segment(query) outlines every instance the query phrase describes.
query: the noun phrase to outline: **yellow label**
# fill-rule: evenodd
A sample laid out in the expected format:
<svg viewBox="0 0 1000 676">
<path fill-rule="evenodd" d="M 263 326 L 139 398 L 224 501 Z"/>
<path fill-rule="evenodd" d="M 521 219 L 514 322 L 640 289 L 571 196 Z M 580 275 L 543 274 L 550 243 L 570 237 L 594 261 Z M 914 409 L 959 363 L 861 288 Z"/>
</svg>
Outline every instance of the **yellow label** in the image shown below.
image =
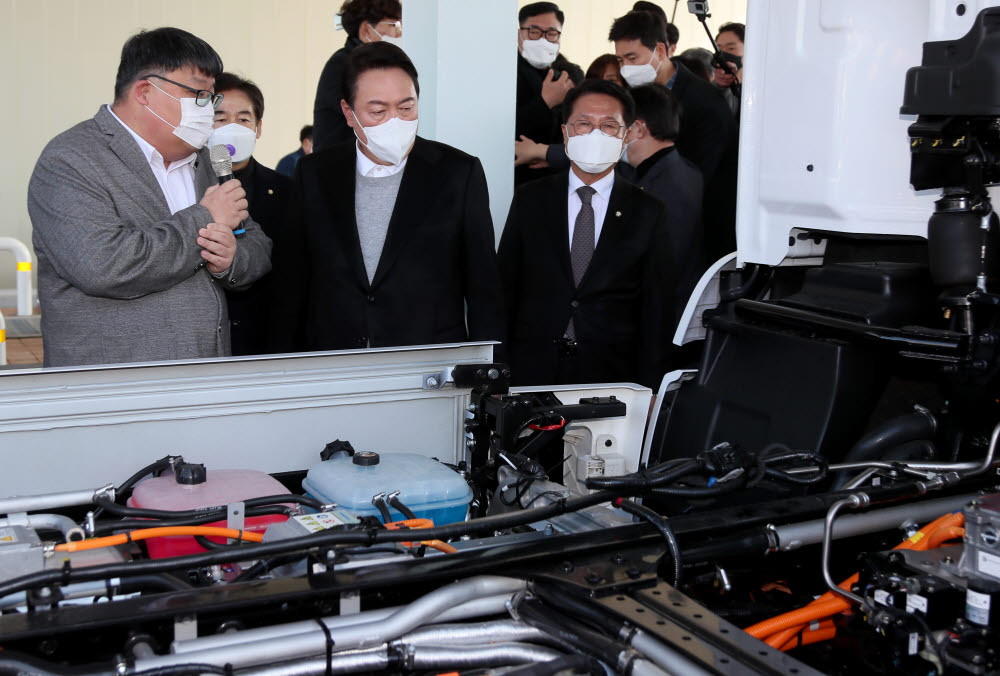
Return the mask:
<svg viewBox="0 0 1000 676">
<path fill-rule="evenodd" d="M 13 542 L 14 540 L 13 536 L 3 536 L 5 537 L 0 537 L 0 542 Z"/>
<path fill-rule="evenodd" d="M 1 343 L 5 342 L 6 338 L 5 330 L 1 329 L 0 330 L 0 343 Z"/>
<path fill-rule="evenodd" d="M 926 535 L 921 531 L 919 531 L 909 538 L 908 541 L 912 543 L 916 543 L 920 541 Z"/>
<path fill-rule="evenodd" d="M 16 266 L 17 271 L 31 271 L 32 267 L 32 263 L 29 261 L 27 262 L 18 262 Z"/>
</svg>

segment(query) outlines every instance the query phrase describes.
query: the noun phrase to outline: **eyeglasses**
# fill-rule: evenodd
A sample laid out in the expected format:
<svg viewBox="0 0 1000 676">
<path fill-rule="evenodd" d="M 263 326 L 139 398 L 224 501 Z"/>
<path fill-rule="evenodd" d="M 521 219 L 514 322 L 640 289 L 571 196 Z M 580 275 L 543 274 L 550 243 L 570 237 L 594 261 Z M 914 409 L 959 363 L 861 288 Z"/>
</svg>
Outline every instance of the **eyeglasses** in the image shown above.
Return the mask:
<svg viewBox="0 0 1000 676">
<path fill-rule="evenodd" d="M 573 129 L 575 135 L 586 135 L 591 133 L 596 128 L 591 122 L 584 120 L 571 123 L 567 123 L 567 126 Z M 617 137 L 619 133 L 625 126 L 615 121 L 607 120 L 598 126 L 601 132 L 609 136 Z"/>
<path fill-rule="evenodd" d="M 380 21 L 375 25 L 387 25 L 391 26 L 395 28 L 395 32 L 394 37 L 401 37 L 402 33 L 402 25 L 400 20 L 393 21 Z"/>
<path fill-rule="evenodd" d="M 178 86 L 188 91 L 195 93 L 195 100 L 197 105 L 203 107 L 211 103 L 213 108 L 217 108 L 223 99 L 223 95 L 213 93 L 208 90 L 199 90 L 156 74 L 148 74 L 138 79 L 143 79 L 156 78 Z"/>
<path fill-rule="evenodd" d="M 532 26 L 519 28 L 522 31 L 526 31 L 528 39 L 535 40 L 539 39 L 544 35 L 549 42 L 555 43 L 559 41 L 561 35 L 561 31 L 554 29 L 550 29 L 546 30 L 536 25 L 532 25 Z"/>
</svg>

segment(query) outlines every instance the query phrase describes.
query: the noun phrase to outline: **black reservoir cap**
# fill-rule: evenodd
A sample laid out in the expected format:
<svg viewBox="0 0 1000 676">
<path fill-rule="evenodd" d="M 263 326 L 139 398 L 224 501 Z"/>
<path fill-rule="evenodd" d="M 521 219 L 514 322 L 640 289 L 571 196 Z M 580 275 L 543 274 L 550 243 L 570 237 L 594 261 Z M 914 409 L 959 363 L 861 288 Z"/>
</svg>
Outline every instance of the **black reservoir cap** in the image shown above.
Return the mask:
<svg viewBox="0 0 1000 676">
<path fill-rule="evenodd" d="M 373 451 L 359 451 L 354 454 L 353 459 L 353 464 L 363 466 L 372 466 L 380 464 L 380 458 L 379 454 Z"/>
<path fill-rule="evenodd" d="M 204 464 L 186 463 L 178 463 L 174 468 L 176 483 L 184 485 L 195 485 L 205 483 L 207 479 L 207 471 Z"/>
</svg>

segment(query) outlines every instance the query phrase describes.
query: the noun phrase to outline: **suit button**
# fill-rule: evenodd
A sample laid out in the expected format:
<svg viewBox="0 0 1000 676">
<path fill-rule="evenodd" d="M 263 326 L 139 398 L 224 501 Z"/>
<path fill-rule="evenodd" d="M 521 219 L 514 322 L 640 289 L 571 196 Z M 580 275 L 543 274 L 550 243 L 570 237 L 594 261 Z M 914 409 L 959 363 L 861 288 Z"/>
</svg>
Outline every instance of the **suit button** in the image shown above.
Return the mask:
<svg viewBox="0 0 1000 676">
<path fill-rule="evenodd" d="M 229 283 L 234 285 L 238 283 L 237 282 L 236 278 L 230 278 Z"/>
<path fill-rule="evenodd" d="M 368 302 L 373 303 L 375 302 L 375 296 L 370 294 L 367 297 Z"/>
<path fill-rule="evenodd" d="M 574 309 L 579 307 L 579 303 L 577 300 L 573 300 L 570 304 L 571 308 L 575 308 Z"/>
</svg>

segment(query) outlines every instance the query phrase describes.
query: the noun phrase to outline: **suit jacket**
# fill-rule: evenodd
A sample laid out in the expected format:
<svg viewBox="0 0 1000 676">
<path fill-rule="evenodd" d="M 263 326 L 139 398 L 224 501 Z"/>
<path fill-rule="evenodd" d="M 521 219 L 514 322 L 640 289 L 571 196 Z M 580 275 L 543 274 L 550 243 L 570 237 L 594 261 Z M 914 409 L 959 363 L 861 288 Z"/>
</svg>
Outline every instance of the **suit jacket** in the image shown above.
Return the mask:
<svg viewBox="0 0 1000 676">
<path fill-rule="evenodd" d="M 248 289 L 240 291 L 227 291 L 228 308 L 230 317 L 232 354 L 236 356 L 262 354 L 268 351 L 268 324 L 272 295 L 271 288 L 272 274 L 265 274 Z M 247 167 L 236 174 L 246 190 L 251 218 L 260 225 L 266 235 L 274 240 L 283 223 L 291 195 L 291 179 L 263 166 L 252 157 Z"/>
<path fill-rule="evenodd" d="M 640 177 L 637 169 L 623 163 L 619 163 L 620 174 L 648 194 L 660 200 L 666 205 L 677 281 L 676 302 L 674 321 L 678 321 L 690 295 L 705 269 L 702 214 L 703 182 L 701 173 L 695 165 L 682 156 L 675 147 L 655 158 L 647 169 L 644 162 L 640 167 L 646 170 Z"/>
<path fill-rule="evenodd" d="M 339 104 L 344 97 L 341 82 L 341 74 L 352 50 L 363 43 L 356 38 L 348 37 L 344 47 L 334 52 L 328 60 L 321 73 L 314 102 L 313 135 L 314 152 L 355 139 L 353 131 L 347 124 Z"/>
<path fill-rule="evenodd" d="M 198 229 L 211 222 L 211 213 L 197 203 L 172 215 L 149 164 L 131 134 L 102 105 L 96 116 L 55 137 L 43 150 L 29 182 L 28 207 L 33 227 L 33 244 L 38 260 L 38 281 L 45 365 L 54 366 L 215 357 L 230 354 L 229 327 L 224 290 L 244 287 L 268 271 L 271 243 L 256 223 L 248 222 L 230 271 L 219 279 L 206 268 L 197 243 Z M 195 163 L 196 198 L 216 182 L 206 149 L 202 149 Z"/>
<path fill-rule="evenodd" d="M 493 232 L 485 175 L 479 160 L 452 147 L 418 137 L 407 159 L 380 259 L 370 284 L 363 260 L 355 214 L 356 144 L 349 143 L 306 156 L 300 161 L 293 188 L 293 200 L 286 228 L 275 241 L 276 317 L 272 323 L 274 347 L 280 351 L 322 350 L 460 342 L 472 340 L 503 340 L 502 296 L 496 264 Z"/>
<path fill-rule="evenodd" d="M 508 353 L 515 385 L 532 385 L 565 382 L 637 382 L 654 388 L 665 372 L 668 363 L 674 296 L 673 256 L 664 204 L 616 176 L 602 230 L 590 264 L 578 288 L 573 282 L 568 231 L 568 171 L 522 185 L 516 190 L 502 237 L 498 256 L 503 283 L 508 325 Z M 579 348 L 573 372 L 568 378 L 560 378 L 558 341 L 563 335 L 572 316 Z"/>
<path fill-rule="evenodd" d="M 282 157 L 279 161 L 275 168 L 276 172 L 289 178 L 293 177 L 298 162 L 305 154 L 301 146 L 299 149 Z"/>
<path fill-rule="evenodd" d="M 671 91 L 680 104 L 680 131 L 676 144 L 682 155 L 699 167 L 707 185 L 711 182 L 731 147 L 731 142 L 738 132 L 734 118 L 726 102 L 716 87 L 693 74 L 687 67 L 675 61 L 676 78 Z"/>
</svg>

